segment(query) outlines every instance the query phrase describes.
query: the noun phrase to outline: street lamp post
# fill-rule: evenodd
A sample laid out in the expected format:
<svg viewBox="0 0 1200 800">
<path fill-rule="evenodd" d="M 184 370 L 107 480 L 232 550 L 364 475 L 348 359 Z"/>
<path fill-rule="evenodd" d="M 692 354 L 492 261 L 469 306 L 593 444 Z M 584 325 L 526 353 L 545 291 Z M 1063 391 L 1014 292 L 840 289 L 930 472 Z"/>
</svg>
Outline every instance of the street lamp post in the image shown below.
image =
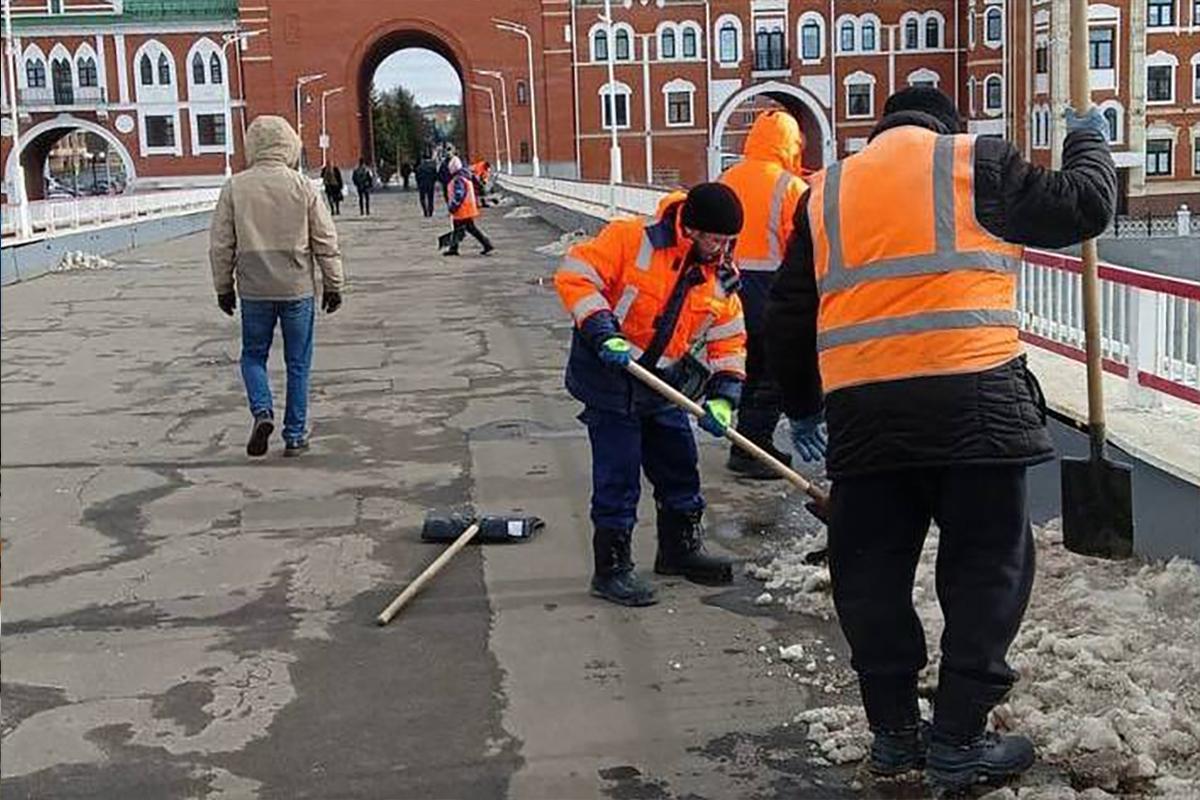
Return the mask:
<svg viewBox="0 0 1200 800">
<path fill-rule="evenodd" d="M 17 237 L 22 238 L 29 238 L 32 234 L 28 199 L 26 190 L 24 170 L 21 161 L 22 150 L 20 141 L 19 126 L 17 79 L 18 59 L 12 27 L 12 0 L 3 0 L 3 10 L 5 35 L 8 47 L 9 64 L 8 64 L 11 124 L 14 168 L 9 188 L 10 198 L 15 201 L 17 216 Z"/>
<path fill-rule="evenodd" d="M 340 93 L 345 90 L 343 85 L 332 89 L 323 91 L 321 97 L 321 132 L 319 142 L 322 153 L 322 168 L 324 169 L 328 162 L 329 138 L 327 132 L 326 102 L 328 97 Z"/>
<path fill-rule="evenodd" d="M 232 174 L 231 165 L 231 156 L 233 148 L 230 80 L 233 72 L 229 69 L 229 59 L 226 51 L 231 44 L 238 42 L 240 47 L 246 41 L 263 33 L 263 29 L 228 33 L 223 36 L 222 53 L 224 64 L 224 107 L 225 133 L 224 174 L 227 179 Z M 240 87 L 244 99 L 244 87 Z"/>
<path fill-rule="evenodd" d="M 476 69 L 475 71 L 481 75 L 497 78 L 500 82 L 502 103 L 501 104 L 504 125 L 505 141 L 505 149 L 507 164 L 507 170 L 508 174 L 512 174 L 511 144 L 509 126 L 509 120 L 507 100 L 506 82 L 502 72 L 498 70 L 488 70 Z"/>
<path fill-rule="evenodd" d="M 500 162 L 499 140 L 494 95 L 492 88 L 484 85 L 472 83 L 469 88 L 484 92 L 488 95 L 489 99 L 490 112 L 493 131 L 494 146 L 495 158 L 498 166 Z"/>
<path fill-rule="evenodd" d="M 522 36 L 526 40 L 527 50 L 527 62 L 529 78 L 529 95 L 531 111 L 532 161 L 532 173 L 534 177 L 540 177 L 540 166 L 538 145 L 536 88 L 534 82 L 533 60 L 532 56 L 533 48 L 532 38 L 528 29 L 525 25 L 499 18 L 492 18 L 493 24 L 499 29 Z"/>
<path fill-rule="evenodd" d="M 301 152 L 297 170 L 303 172 L 303 159 L 304 151 L 303 144 L 302 93 L 302 87 L 308 84 L 323 79 L 326 73 L 318 73 L 299 76 L 296 81 L 295 98 L 297 123 L 296 130 L 301 143 Z"/>
<path fill-rule="evenodd" d="M 616 215 L 616 185 L 621 182 L 622 168 L 621 151 L 619 145 L 616 101 L 615 62 L 615 42 L 611 0 L 605 0 L 605 10 L 599 17 L 606 26 L 606 55 L 608 79 L 608 90 L 605 97 L 605 106 L 609 111 L 610 143 L 609 208 L 610 217 Z M 629 114 L 628 101 L 627 102 L 627 114 Z"/>
</svg>

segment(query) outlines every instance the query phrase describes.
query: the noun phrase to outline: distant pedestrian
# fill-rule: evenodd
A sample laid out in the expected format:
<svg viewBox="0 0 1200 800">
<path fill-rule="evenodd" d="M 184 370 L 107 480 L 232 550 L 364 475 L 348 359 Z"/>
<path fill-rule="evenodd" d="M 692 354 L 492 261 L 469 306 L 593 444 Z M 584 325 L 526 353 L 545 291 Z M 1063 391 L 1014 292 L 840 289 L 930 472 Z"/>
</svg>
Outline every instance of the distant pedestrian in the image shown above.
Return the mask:
<svg viewBox="0 0 1200 800">
<path fill-rule="evenodd" d="M 448 165 L 451 175 L 448 206 L 453 220 L 454 229 L 449 248 L 443 254 L 449 256 L 457 256 L 459 244 L 469 232 L 482 246 L 482 255 L 488 255 L 495 249 L 484 233 L 479 230 L 475 223 L 480 213 L 476 196 L 474 177 L 469 169 L 465 168 L 458 157 L 452 157 Z"/>
<path fill-rule="evenodd" d="M 447 153 L 443 158 L 439 165 L 437 175 L 437 181 L 441 185 L 444 198 L 448 205 L 449 201 L 449 187 L 453 174 L 450 168 L 450 163 L 453 156 Z"/>
<path fill-rule="evenodd" d="M 249 168 L 228 180 L 220 193 L 210 227 L 210 258 L 219 308 L 231 317 L 241 296 L 242 341 L 241 370 L 254 423 L 246 450 L 250 456 L 264 456 L 275 425 L 267 362 L 276 324 L 281 326 L 287 372 L 286 407 L 283 430 L 287 456 L 297 456 L 309 447 L 306 428 L 309 375 L 312 360 L 317 268 L 323 285 L 322 308 L 329 314 L 340 308 L 344 279 L 336 229 L 328 209 L 311 183 L 298 171 L 301 141 L 288 122 L 279 116 L 259 116 L 250 124 L 245 138 Z"/>
<path fill-rule="evenodd" d="M 406 161 L 400 166 L 400 171 L 403 183 L 403 189 L 408 192 L 409 189 L 409 180 L 413 172 L 413 168 L 412 164 Z"/>
<path fill-rule="evenodd" d="M 438 169 L 432 158 L 426 157 L 419 162 L 415 170 L 415 176 L 423 215 L 427 218 L 432 217 L 434 212 L 434 193 L 438 175 Z"/>
<path fill-rule="evenodd" d="M 340 215 L 340 204 L 343 198 L 344 184 L 340 169 L 331 164 L 327 164 L 322 170 L 321 175 L 324 190 L 333 215 Z"/>
<path fill-rule="evenodd" d="M 370 196 L 374 182 L 374 175 L 365 159 L 360 159 L 358 166 L 352 174 L 352 180 L 355 186 L 358 196 L 360 215 L 370 215 Z"/>
</svg>

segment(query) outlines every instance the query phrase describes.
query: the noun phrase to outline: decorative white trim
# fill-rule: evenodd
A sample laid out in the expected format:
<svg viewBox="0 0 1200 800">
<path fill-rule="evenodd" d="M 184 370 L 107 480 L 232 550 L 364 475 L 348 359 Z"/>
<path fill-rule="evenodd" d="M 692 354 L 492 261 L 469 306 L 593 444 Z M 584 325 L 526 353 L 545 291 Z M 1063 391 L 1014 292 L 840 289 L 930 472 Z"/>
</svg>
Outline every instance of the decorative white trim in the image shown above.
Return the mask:
<svg viewBox="0 0 1200 800">
<path fill-rule="evenodd" d="M 630 128 L 632 120 L 632 106 L 631 102 L 632 90 L 628 85 L 619 81 L 612 83 L 607 82 L 600 86 L 597 92 L 600 105 L 600 127 L 604 130 L 609 130 L 612 126 L 605 122 L 605 100 L 607 95 L 624 95 L 626 99 L 626 119 L 623 125 L 619 121 L 615 126 L 618 130 Z M 616 117 L 616 105 L 615 98 L 612 102 L 613 113 Z"/>
<path fill-rule="evenodd" d="M 1124 109 L 1119 100 L 1112 98 L 1101 103 L 1098 107 L 1101 113 L 1107 117 L 1106 113 L 1110 110 L 1114 111 L 1116 116 L 1116 137 L 1109 140 L 1109 145 L 1119 145 L 1124 143 L 1124 122 L 1125 114 Z"/>
<path fill-rule="evenodd" d="M 125 170 L 127 190 L 132 189 L 137 179 L 134 159 L 121 140 L 105 127 L 94 122 L 65 114 L 61 114 L 56 117 L 39 123 L 21 132 L 21 149 L 11 148 L 4 166 L 5 184 L 12 187 L 15 176 L 15 169 L 21 154 L 26 147 L 44 133 L 61 128 L 65 132 L 81 130 L 93 133 L 105 139 L 122 160 Z"/>
<path fill-rule="evenodd" d="M 906 83 L 910 86 L 923 82 L 930 82 L 935 88 L 939 86 L 941 77 L 939 72 L 923 67 L 909 73 L 906 77 Z"/>
<path fill-rule="evenodd" d="M 837 160 L 832 128 L 828 117 L 817 98 L 804 89 L 793 84 L 780 81 L 769 80 L 752 84 L 730 96 L 721 108 L 714 123 L 712 139 L 715 148 L 719 148 L 729 121 L 733 114 L 741 105 L 754 96 L 765 93 L 789 95 L 799 100 L 805 105 L 816 121 L 821 131 L 823 165 L 828 165 Z M 719 165 L 710 159 L 709 178 L 715 179 Z"/>
<path fill-rule="evenodd" d="M 798 18 L 796 25 L 796 58 L 803 64 L 813 64 L 820 63 L 826 55 L 826 31 L 825 18 L 817 11 L 807 11 Z M 818 55 L 814 58 L 804 56 L 804 43 L 803 34 L 805 27 L 810 24 L 815 24 L 817 27 Z"/>
<path fill-rule="evenodd" d="M 696 89 L 695 84 L 685 79 L 676 78 L 662 85 L 661 91 L 663 95 L 664 111 L 664 119 L 666 127 L 692 127 L 695 123 L 695 105 L 694 101 Z M 671 122 L 669 112 L 669 101 L 671 93 L 686 93 L 688 97 L 688 104 L 689 110 L 687 122 Z"/>
<path fill-rule="evenodd" d="M 998 49 L 1003 45 L 1005 37 L 1005 29 L 1006 21 L 1004 17 L 1004 12 L 1001 6 L 997 5 L 990 5 L 984 10 L 983 18 L 984 42 L 985 46 L 991 49 Z M 998 18 L 1000 25 L 999 36 L 994 39 L 989 36 L 989 21 L 993 18 Z"/>
<path fill-rule="evenodd" d="M 843 80 L 846 115 L 846 119 L 869 119 L 875 117 L 875 89 L 877 81 L 876 77 L 871 73 L 860 70 L 846 76 Z M 865 114 L 850 114 L 850 88 L 864 85 L 868 86 L 869 112 Z"/>
<path fill-rule="evenodd" d="M 715 66 L 727 68 L 739 66 L 743 59 L 745 52 L 744 30 L 742 20 L 735 14 L 722 14 L 713 24 L 713 39 L 715 52 L 713 59 Z M 727 25 L 731 25 L 736 33 L 736 48 L 735 58 L 731 61 L 722 61 L 721 32 Z"/>
<path fill-rule="evenodd" d="M 1003 77 L 997 73 L 991 73 L 984 78 L 983 85 L 983 110 L 986 115 L 992 117 L 998 116 L 1003 113 L 1005 101 L 1004 92 Z M 1000 85 L 1000 101 L 998 105 L 993 107 L 989 103 L 989 93 L 988 86 L 994 81 Z"/>
</svg>

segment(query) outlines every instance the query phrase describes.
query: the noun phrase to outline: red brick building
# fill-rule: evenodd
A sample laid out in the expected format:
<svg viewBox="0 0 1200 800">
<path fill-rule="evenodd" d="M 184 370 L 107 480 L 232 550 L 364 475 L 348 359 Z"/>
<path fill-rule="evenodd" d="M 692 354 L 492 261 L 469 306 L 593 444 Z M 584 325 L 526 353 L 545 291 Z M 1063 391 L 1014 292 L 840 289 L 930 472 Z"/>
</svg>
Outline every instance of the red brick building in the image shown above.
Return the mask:
<svg viewBox="0 0 1200 800">
<path fill-rule="evenodd" d="M 736 158 L 755 111 L 779 103 L 798 116 L 808 139 L 806 162 L 811 169 L 862 148 L 890 92 L 913 84 L 934 84 L 956 100 L 976 133 L 1008 137 L 1032 158 L 1051 164 L 1063 131 L 1060 114 L 1067 104 L 1067 0 L 613 0 L 613 30 L 602 20 L 603 0 L 493 0 L 487 3 L 434 0 L 353 0 L 108 0 L 109 16 L 88 12 L 86 25 L 71 24 L 101 0 L 13 0 L 22 12 L 20 52 L 40 56 L 48 76 L 36 93 L 25 75 L 17 75 L 26 122 L 45 133 L 64 112 L 50 74 L 66 52 L 77 66 L 85 44 L 97 51 L 100 87 L 78 85 L 69 116 L 101 127 L 127 149 L 140 186 L 201 182 L 219 177 L 226 145 L 239 161 L 243 77 L 246 114 L 277 113 L 302 121 L 307 163 L 320 161 L 320 94 L 344 86 L 328 103 L 328 156 L 343 167 L 372 152 L 366 99 L 375 69 L 392 51 L 423 46 L 445 55 L 466 82 L 489 86 L 496 98 L 495 125 L 486 93 L 464 92 L 469 150 L 520 171 L 607 180 L 613 121 L 617 126 L 622 178 L 630 183 L 684 184 L 703 180 Z M 1200 0 L 1117 0 L 1091 4 L 1093 83 L 1111 124 L 1129 212 L 1168 212 L 1184 202 L 1200 206 Z M 214 118 L 221 94 L 190 81 L 195 48 L 217 55 L 234 109 L 217 137 Z M 140 83 L 143 48 L 152 48 L 152 70 L 166 52 L 171 81 Z M 263 31 L 243 47 L 220 52 L 221 34 L 234 30 Z M 84 87 L 104 95 L 86 107 Z M 164 136 L 165 118 L 174 122 L 174 138 Z M 323 76 L 297 89 L 299 77 Z M 609 81 L 609 52 L 616 61 Z"/>
</svg>

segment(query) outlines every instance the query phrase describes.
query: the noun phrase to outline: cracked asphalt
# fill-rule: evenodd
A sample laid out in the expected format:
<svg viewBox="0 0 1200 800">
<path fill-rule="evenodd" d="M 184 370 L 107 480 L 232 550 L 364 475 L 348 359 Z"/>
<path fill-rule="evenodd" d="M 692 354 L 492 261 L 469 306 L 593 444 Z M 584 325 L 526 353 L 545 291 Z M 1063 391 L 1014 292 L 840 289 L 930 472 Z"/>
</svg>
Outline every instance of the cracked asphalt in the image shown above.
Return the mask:
<svg viewBox="0 0 1200 800">
<path fill-rule="evenodd" d="M 486 260 L 468 243 L 460 260 L 440 259 L 433 243 L 446 221 L 421 219 L 414 194 L 381 194 L 374 218 L 339 217 L 350 287 L 342 311 L 319 319 L 311 402 L 312 450 L 300 459 L 282 459 L 278 437 L 268 458 L 251 462 L 243 452 L 249 423 L 237 365 L 239 329 L 216 309 L 207 268 L 207 236 L 197 235 L 116 255 L 116 269 L 56 274 L 3 290 L 2 414 L 3 656 L 2 773 L 5 798 L 748 798 L 857 796 L 846 771 L 813 769 L 790 721 L 799 710 L 852 690 L 849 675 L 830 675 L 833 694 L 798 684 L 762 656 L 804 622 L 753 606 L 761 586 L 742 578 L 724 591 L 659 580 L 662 603 L 650 609 L 621 609 L 590 598 L 589 453 L 576 405 L 560 386 L 570 326 L 547 283 L 556 259 L 534 251 L 560 234 L 538 218 L 505 219 L 505 208 L 488 210 L 482 222 L 499 251 Z M 438 553 L 417 539 L 425 511 L 466 503 L 489 513 L 534 513 L 548 521 L 544 533 L 525 545 L 470 547 L 386 629 L 373 616 Z M 780 485 L 735 483 L 723 467 L 724 447 L 707 441 L 701 446 L 712 540 L 741 558 L 811 522 Z M 635 557 L 646 567 L 653 558 L 652 510 L 644 506 Z M 279 406 L 282 375 L 278 340 L 271 359 Z M 844 656 L 838 635 L 825 625 L 831 652 Z"/>
</svg>

